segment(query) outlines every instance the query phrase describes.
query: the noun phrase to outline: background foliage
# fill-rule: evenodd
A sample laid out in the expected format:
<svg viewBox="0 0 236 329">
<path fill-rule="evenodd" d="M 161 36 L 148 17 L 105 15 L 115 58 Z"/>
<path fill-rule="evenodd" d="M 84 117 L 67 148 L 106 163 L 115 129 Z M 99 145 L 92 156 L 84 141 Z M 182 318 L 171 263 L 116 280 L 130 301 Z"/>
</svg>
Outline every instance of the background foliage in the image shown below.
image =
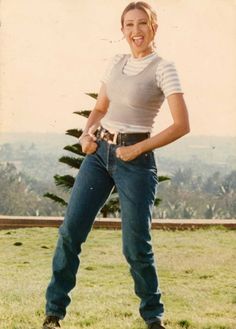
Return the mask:
<svg viewBox="0 0 236 329">
<path fill-rule="evenodd" d="M 160 184 L 158 194 L 162 201 L 158 208 L 154 208 L 154 218 L 236 218 L 236 189 L 235 185 L 236 175 L 236 138 L 205 136 L 189 136 L 158 150 L 155 153 L 159 171 L 159 175 L 168 176 L 171 180 Z M 68 192 L 55 186 L 53 177 L 56 173 L 60 176 L 68 175 L 75 176 L 78 170 L 59 162 L 58 158 L 65 156 L 71 156 L 72 152 L 62 148 L 66 145 L 72 145 L 76 142 L 74 137 L 63 134 L 34 134 L 26 133 L 22 134 L 1 134 L 0 149 L 0 214 L 4 215 L 49 216 L 63 216 L 66 208 L 42 196 L 47 190 L 54 194 L 59 194 L 63 200 L 68 201 Z M 80 117 L 76 114 L 75 119 Z"/>
</svg>

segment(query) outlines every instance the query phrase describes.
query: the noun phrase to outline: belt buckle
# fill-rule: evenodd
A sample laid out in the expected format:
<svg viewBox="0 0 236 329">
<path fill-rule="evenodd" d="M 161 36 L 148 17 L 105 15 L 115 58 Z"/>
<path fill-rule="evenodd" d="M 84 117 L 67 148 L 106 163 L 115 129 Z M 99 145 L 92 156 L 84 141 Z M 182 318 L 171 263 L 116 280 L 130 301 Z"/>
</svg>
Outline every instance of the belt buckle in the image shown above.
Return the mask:
<svg viewBox="0 0 236 329">
<path fill-rule="evenodd" d="M 110 144 L 117 144 L 117 138 L 119 133 L 117 132 L 116 132 L 113 134 L 108 131 L 104 130 L 106 129 L 101 129 L 100 136 L 100 138 L 106 141 Z"/>
<path fill-rule="evenodd" d="M 108 141 L 108 143 L 113 144 L 115 144 L 116 146 L 117 142 L 118 132 L 113 133 L 115 134 L 111 134 L 109 135 L 113 135 L 111 140 L 110 138 Z"/>
</svg>

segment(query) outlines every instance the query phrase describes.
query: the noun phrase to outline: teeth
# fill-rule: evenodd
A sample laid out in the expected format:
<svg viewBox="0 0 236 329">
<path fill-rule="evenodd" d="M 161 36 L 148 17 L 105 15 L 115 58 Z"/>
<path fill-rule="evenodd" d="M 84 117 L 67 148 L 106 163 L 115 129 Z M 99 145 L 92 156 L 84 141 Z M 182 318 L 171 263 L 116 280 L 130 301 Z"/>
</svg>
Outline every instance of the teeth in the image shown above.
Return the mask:
<svg viewBox="0 0 236 329">
<path fill-rule="evenodd" d="M 143 36 L 136 36 L 132 38 L 134 44 L 138 47 L 139 47 L 143 44 L 144 38 Z"/>
</svg>

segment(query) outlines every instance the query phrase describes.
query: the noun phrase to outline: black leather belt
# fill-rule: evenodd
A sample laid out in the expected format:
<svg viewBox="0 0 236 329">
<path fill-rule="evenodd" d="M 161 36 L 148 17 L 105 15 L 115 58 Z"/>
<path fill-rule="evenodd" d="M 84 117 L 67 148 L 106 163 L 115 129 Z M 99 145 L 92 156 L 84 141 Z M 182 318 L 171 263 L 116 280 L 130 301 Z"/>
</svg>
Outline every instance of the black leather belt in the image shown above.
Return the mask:
<svg viewBox="0 0 236 329">
<path fill-rule="evenodd" d="M 149 132 L 141 133 L 112 133 L 110 132 L 106 129 L 102 127 L 98 129 L 96 133 L 96 136 L 98 140 L 104 140 L 108 142 L 109 143 L 119 145 L 134 144 L 150 137 L 150 133 Z"/>
</svg>

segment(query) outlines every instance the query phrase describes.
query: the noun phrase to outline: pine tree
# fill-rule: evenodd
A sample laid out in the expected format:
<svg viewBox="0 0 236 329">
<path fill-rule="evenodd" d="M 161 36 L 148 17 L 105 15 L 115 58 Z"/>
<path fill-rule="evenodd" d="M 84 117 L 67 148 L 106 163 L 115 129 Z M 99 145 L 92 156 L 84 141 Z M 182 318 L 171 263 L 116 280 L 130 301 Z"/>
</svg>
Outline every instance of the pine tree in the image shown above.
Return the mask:
<svg viewBox="0 0 236 329">
<path fill-rule="evenodd" d="M 80 170 L 79 169 L 84 159 L 85 155 L 82 151 L 81 145 L 78 142 L 72 145 L 68 145 L 64 147 L 64 150 L 68 151 L 74 154 L 74 156 L 62 156 L 59 160 L 59 162 L 63 163 L 74 169 Z M 108 200 L 104 206 L 100 211 L 103 217 L 114 216 L 119 216 L 120 212 L 120 208 L 119 204 L 118 195 L 116 188 L 114 188 Z M 54 181 L 57 186 L 66 191 L 70 191 L 72 189 L 75 179 L 72 175 L 66 175 L 62 176 L 57 174 L 54 177 Z M 63 206 L 67 206 L 67 202 L 61 197 L 54 194 L 48 192 L 44 194 L 44 196 L 62 205 Z M 70 129 L 66 131 L 66 135 L 72 136 L 78 140 L 78 139 L 84 131 L 81 129 Z M 88 118 L 90 111 L 86 110 L 73 112 L 76 114 Z M 97 100 L 98 93 L 87 93 L 85 94 Z M 169 178 L 164 176 L 158 176 L 159 182 L 169 180 Z M 161 199 L 157 198 L 155 200 L 155 207 L 161 202 Z"/>
</svg>

